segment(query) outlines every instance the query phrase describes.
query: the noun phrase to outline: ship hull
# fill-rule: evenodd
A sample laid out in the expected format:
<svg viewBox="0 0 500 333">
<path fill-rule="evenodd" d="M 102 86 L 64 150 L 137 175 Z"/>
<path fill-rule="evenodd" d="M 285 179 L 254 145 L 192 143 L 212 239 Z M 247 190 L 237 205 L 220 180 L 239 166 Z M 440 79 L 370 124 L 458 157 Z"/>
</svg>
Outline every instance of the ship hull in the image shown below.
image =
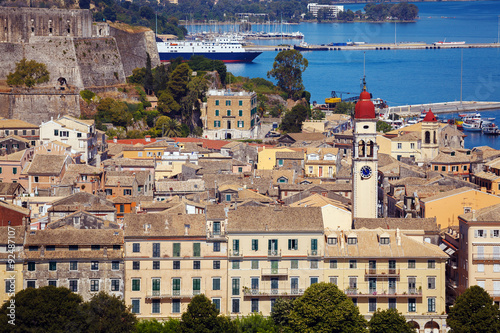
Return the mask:
<svg viewBox="0 0 500 333">
<path fill-rule="evenodd" d="M 235 53 L 227 52 L 196 52 L 192 53 L 182 52 L 159 52 L 160 62 L 168 62 L 175 58 L 182 57 L 184 61 L 189 60 L 193 55 L 200 56 L 213 60 L 220 60 L 226 63 L 245 63 L 251 62 L 258 56 L 263 52 L 249 51 L 244 52 L 233 52 Z"/>
</svg>

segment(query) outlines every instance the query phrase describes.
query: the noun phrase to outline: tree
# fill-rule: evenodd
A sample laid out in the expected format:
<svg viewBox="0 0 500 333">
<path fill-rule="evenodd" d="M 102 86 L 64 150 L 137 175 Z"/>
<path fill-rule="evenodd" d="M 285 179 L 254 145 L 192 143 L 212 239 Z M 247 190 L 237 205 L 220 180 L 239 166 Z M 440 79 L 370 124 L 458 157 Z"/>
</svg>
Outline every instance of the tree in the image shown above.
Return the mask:
<svg viewBox="0 0 500 333">
<path fill-rule="evenodd" d="M 170 118 L 166 116 L 162 116 L 158 118 L 156 125 L 157 130 L 159 130 L 163 137 L 164 136 L 171 137 L 175 137 L 179 136 L 181 130 L 181 126 L 177 120 Z"/>
<path fill-rule="evenodd" d="M 116 14 L 115 10 L 108 6 L 104 9 L 103 14 L 107 21 L 116 21 Z"/>
<path fill-rule="evenodd" d="M 212 301 L 202 294 L 194 297 L 188 306 L 187 311 L 182 314 L 181 331 L 186 333 L 193 332 L 216 332 L 220 326 L 218 318 L 219 313 Z"/>
<path fill-rule="evenodd" d="M 392 129 L 391 125 L 383 121 L 379 120 L 378 122 L 377 120 L 376 128 L 377 132 L 381 132 L 385 133 L 392 130 Z"/>
<path fill-rule="evenodd" d="M 20 62 L 16 63 L 16 70 L 13 72 L 8 74 L 7 79 L 7 84 L 15 86 L 25 86 L 30 88 L 38 84 L 44 83 L 49 81 L 50 76 L 45 64 L 36 62 L 35 60 L 28 60 L 24 57 Z"/>
<path fill-rule="evenodd" d="M 406 320 L 404 316 L 397 311 L 397 309 L 390 309 L 382 310 L 378 309 L 373 315 L 368 324 L 370 333 L 415 333 L 416 331 Z"/>
<path fill-rule="evenodd" d="M 170 92 L 166 91 L 164 91 L 160 93 L 158 100 L 158 110 L 160 113 L 165 115 L 171 113 L 175 113 L 179 111 L 181 107 L 180 106 L 174 99 Z"/>
<path fill-rule="evenodd" d="M 12 299 L 15 303 L 11 301 L 4 302 L 0 310 L 0 332 L 52 332 L 56 333 L 75 332 L 86 332 L 84 313 L 80 307 L 83 301 L 81 296 L 72 292 L 67 288 L 48 286 L 40 288 L 29 288 L 22 290 L 15 295 Z M 15 304 L 15 326 L 8 323 L 11 318 L 8 317 L 10 304 Z"/>
<path fill-rule="evenodd" d="M 493 304 L 493 300 L 485 290 L 478 286 L 473 286 L 465 290 L 465 292 L 457 298 L 455 304 L 450 308 L 447 320 L 447 323 L 453 333 L 479 333 L 500 332 L 500 312 L 498 306 Z"/>
<path fill-rule="evenodd" d="M 151 63 L 151 59 L 149 53 L 147 53 L 146 65 L 146 69 L 144 79 L 144 89 L 146 93 L 146 94 L 150 95 L 152 92 L 154 88 L 154 81 L 152 73 Z"/>
<path fill-rule="evenodd" d="M 189 80 L 190 69 L 187 63 L 182 63 L 176 67 L 176 68 L 172 73 L 171 78 L 168 85 L 168 88 L 175 100 L 175 101 L 179 102 L 187 93 L 187 87 Z"/>
<path fill-rule="evenodd" d="M 290 299 L 278 298 L 275 303 L 272 310 L 270 315 L 272 319 L 277 326 L 288 326 L 288 321 L 291 310 L 292 312 L 294 300 Z"/>
<path fill-rule="evenodd" d="M 292 330 L 296 332 L 312 333 L 316 332 L 320 333 L 325 332 L 351 333 L 356 332 L 367 332 L 366 328 L 367 322 L 359 312 L 359 310 L 348 297 L 333 284 L 323 282 L 321 283 L 316 283 L 309 287 L 301 297 L 295 300 L 294 307 L 289 316 L 289 324 Z"/>
<path fill-rule="evenodd" d="M 167 88 L 168 80 L 168 75 L 166 67 L 162 64 L 155 69 L 154 74 L 154 91 L 156 96 L 159 96 L 161 91 L 165 90 Z"/>
<path fill-rule="evenodd" d="M 293 49 L 291 50 L 285 50 L 278 53 L 273 64 L 273 69 L 267 73 L 268 78 L 272 77 L 277 80 L 277 84 L 281 89 L 287 93 L 289 98 L 296 99 L 300 97 L 300 93 L 304 88 L 302 82 L 302 74 L 306 69 L 308 65 L 308 61 L 302 55 L 299 51 Z"/>
<path fill-rule="evenodd" d="M 338 102 L 334 110 L 336 114 L 345 114 L 350 115 L 354 109 L 355 105 L 354 103 L 350 102 Z"/>
<path fill-rule="evenodd" d="M 176 333 L 180 332 L 180 320 L 172 318 L 168 320 L 160 322 L 155 319 L 151 320 L 143 320 L 137 323 L 135 331 L 137 333 Z"/>
<path fill-rule="evenodd" d="M 294 106 L 290 111 L 286 113 L 282 121 L 281 125 L 281 129 L 286 132 L 291 133 L 297 133 L 301 132 L 302 128 L 302 124 L 304 120 L 306 120 L 309 110 L 310 109 L 302 104 L 297 104 L 299 105 Z"/>
<path fill-rule="evenodd" d="M 91 1 L 89 0 L 79 0 L 79 5 L 80 9 L 90 9 L 90 5 Z"/>
<path fill-rule="evenodd" d="M 233 321 L 239 332 L 246 332 L 250 333 L 253 332 L 257 333 L 258 332 L 273 333 L 278 332 L 278 328 L 270 317 L 265 317 L 261 314 L 253 313 L 247 317 L 237 318 Z"/>
<path fill-rule="evenodd" d="M 102 291 L 95 296 L 94 295 L 90 301 L 83 304 L 83 308 L 89 325 L 87 329 L 88 332 L 118 333 L 123 332 L 129 332 L 133 330 L 137 322 L 136 316 L 130 312 L 123 300 L 115 296 L 111 296 Z"/>
</svg>

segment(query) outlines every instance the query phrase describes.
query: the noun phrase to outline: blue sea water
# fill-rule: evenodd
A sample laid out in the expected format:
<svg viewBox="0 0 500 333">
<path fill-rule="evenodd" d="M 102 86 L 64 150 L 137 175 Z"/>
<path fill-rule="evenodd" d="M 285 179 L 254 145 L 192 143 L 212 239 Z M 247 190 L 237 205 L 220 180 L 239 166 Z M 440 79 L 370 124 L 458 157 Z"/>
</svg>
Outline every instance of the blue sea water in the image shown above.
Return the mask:
<svg viewBox="0 0 500 333">
<path fill-rule="evenodd" d="M 442 49 L 440 50 L 394 50 L 362 51 L 327 51 L 303 52 L 304 57 L 308 60 L 309 66 L 303 74 L 303 82 L 307 91 L 311 92 L 311 100 L 321 103 L 335 90 L 356 93 L 360 92 L 360 80 L 363 76 L 363 64 L 365 59 L 365 72 L 369 91 L 376 97 L 384 99 L 392 106 L 399 105 L 428 103 L 460 100 L 461 65 L 462 49 Z M 476 2 L 437 2 L 415 3 L 419 8 L 419 19 L 413 23 L 308 23 L 301 23 L 297 25 L 287 25 L 282 31 L 299 31 L 305 34 L 304 40 L 311 44 L 326 44 L 332 42 L 344 42 L 349 39 L 356 42 L 380 43 L 408 42 L 465 41 L 469 43 L 498 42 L 499 30 L 500 1 L 478 1 Z M 500 101 L 500 48 L 485 48 L 483 49 L 463 49 L 463 100 L 492 101 Z M 277 51 L 264 52 L 250 64 L 228 64 L 228 70 L 234 74 L 249 77 L 264 77 L 271 68 Z M 481 135 L 469 135 L 466 140 L 466 146 L 471 147 L 486 144 L 500 149 L 500 138 Z M 256 41 L 256 43 L 276 44 L 283 43 L 293 44 L 300 41 L 286 40 Z M 349 4 L 344 7 L 355 11 L 365 6 L 358 4 Z M 488 117 L 496 117 L 500 122 L 500 111 L 487 112 Z M 254 25 L 253 30 L 258 31 L 267 29 L 261 25 Z"/>
</svg>

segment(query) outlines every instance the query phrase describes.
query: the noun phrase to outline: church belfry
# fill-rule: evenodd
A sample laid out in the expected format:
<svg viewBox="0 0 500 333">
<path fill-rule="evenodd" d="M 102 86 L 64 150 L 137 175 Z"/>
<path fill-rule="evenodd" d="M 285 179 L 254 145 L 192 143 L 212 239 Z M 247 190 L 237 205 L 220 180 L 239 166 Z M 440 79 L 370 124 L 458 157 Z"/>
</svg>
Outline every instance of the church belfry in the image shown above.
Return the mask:
<svg viewBox="0 0 500 333">
<path fill-rule="evenodd" d="M 353 218 L 377 218 L 378 190 L 378 158 L 377 154 L 378 148 L 376 141 L 377 134 L 376 129 L 376 125 L 377 121 L 375 113 L 375 108 L 370 94 L 365 90 L 360 94 L 360 98 L 355 107 L 353 139 L 353 162 L 352 166 L 353 188 Z"/>
<path fill-rule="evenodd" d="M 439 143 L 438 141 L 439 123 L 430 108 L 422 122 L 421 154 L 423 162 L 433 160 L 438 154 L 439 152 Z"/>
</svg>

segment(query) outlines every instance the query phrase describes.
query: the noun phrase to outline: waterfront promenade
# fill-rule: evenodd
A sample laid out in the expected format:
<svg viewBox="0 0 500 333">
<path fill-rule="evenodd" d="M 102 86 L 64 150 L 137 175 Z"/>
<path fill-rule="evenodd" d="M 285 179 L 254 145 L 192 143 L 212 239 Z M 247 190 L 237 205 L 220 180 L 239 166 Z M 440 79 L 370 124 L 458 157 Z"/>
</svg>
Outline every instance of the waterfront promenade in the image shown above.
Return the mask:
<svg viewBox="0 0 500 333">
<path fill-rule="evenodd" d="M 454 102 L 430 103 L 424 104 L 406 105 L 390 107 L 387 109 L 391 113 L 396 113 L 401 116 L 405 117 L 412 116 L 416 116 L 420 115 L 421 111 L 432 109 L 432 112 L 436 114 L 470 112 L 479 111 L 500 110 L 500 102 L 492 102 L 470 101 L 452 101 Z"/>
</svg>

